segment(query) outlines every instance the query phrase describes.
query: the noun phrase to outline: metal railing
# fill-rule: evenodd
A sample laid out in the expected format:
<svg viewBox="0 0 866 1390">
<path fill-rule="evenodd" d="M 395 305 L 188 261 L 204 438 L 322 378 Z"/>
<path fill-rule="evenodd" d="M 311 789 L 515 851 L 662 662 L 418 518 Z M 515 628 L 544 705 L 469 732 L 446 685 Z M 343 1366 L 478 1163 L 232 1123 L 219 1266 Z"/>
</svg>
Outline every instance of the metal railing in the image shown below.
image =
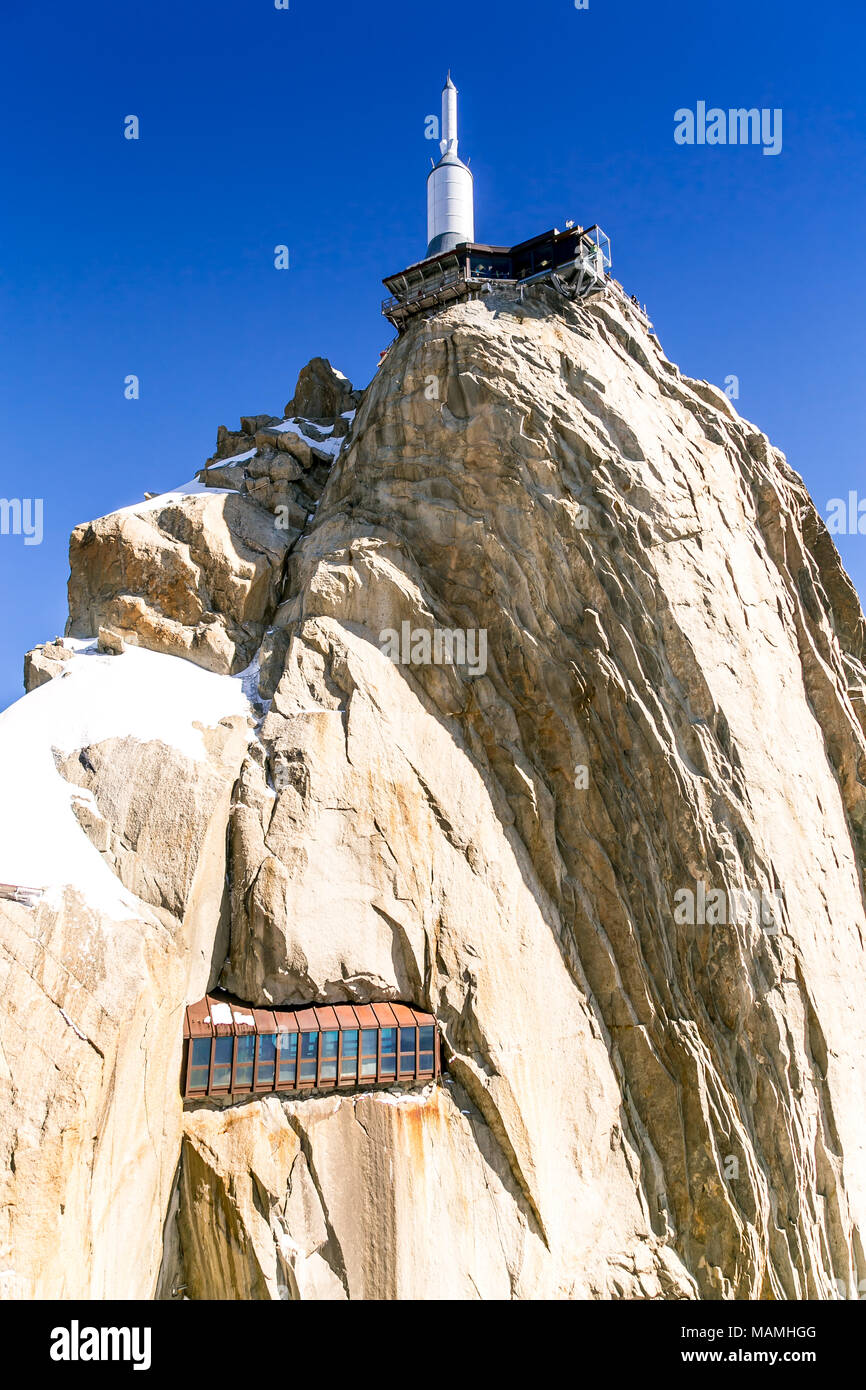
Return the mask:
<svg viewBox="0 0 866 1390">
<path fill-rule="evenodd" d="M 16 902 L 29 907 L 35 906 L 41 899 L 44 893 L 44 889 L 27 887 L 19 885 L 0 883 L 0 898 Z"/>
<path fill-rule="evenodd" d="M 459 283 L 465 283 L 465 276 L 462 270 L 455 269 L 447 272 L 434 280 L 423 282 L 417 286 L 410 286 L 403 298 L 392 296 L 382 301 L 382 308 L 383 312 L 417 302 L 438 293 L 443 289 Z"/>
</svg>

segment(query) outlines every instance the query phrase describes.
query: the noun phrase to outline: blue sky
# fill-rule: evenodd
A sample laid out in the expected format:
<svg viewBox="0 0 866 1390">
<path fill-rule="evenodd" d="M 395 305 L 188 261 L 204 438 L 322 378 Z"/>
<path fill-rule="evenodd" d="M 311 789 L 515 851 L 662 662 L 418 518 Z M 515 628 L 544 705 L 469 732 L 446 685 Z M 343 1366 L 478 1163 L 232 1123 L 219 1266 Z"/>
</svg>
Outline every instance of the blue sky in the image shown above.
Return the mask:
<svg viewBox="0 0 866 1390">
<path fill-rule="evenodd" d="M 19 696 L 23 651 L 64 631 L 68 533 L 75 524 L 186 480 L 213 450 L 218 424 L 235 425 L 241 413 L 282 412 L 303 363 L 320 353 L 364 386 L 393 333 L 380 314 L 381 278 L 425 253 L 425 179 L 433 146 L 423 136 L 449 66 L 461 92 L 461 154 L 472 156 L 478 239 L 511 244 L 564 221 L 599 222 L 612 238 L 615 275 L 648 306 L 664 349 L 685 373 L 717 382 L 739 377 L 739 411 L 765 429 L 805 478 L 821 511 L 852 488 L 865 496 L 863 363 L 866 314 L 864 16 L 862 4 L 731 0 L 713 6 L 694 0 L 594 0 L 582 11 L 570 0 L 427 5 L 406 0 L 291 0 L 288 12 L 268 0 L 148 0 L 148 4 L 42 1 L 3 15 L 3 204 L 0 213 L 0 404 L 3 452 L 0 497 L 44 498 L 44 540 L 27 547 L 22 536 L 0 536 L 0 708 Z M 784 146 L 777 157 L 752 146 L 677 146 L 674 111 L 703 101 L 718 107 L 782 108 Z M 861 593 L 866 593 L 866 536 L 839 537 L 840 551 Z M 139 116 L 140 140 L 123 139 L 124 116 Z M 277 244 L 290 247 L 290 270 L 273 267 Z M 124 399 L 124 378 L 140 377 L 140 399 Z"/>
</svg>

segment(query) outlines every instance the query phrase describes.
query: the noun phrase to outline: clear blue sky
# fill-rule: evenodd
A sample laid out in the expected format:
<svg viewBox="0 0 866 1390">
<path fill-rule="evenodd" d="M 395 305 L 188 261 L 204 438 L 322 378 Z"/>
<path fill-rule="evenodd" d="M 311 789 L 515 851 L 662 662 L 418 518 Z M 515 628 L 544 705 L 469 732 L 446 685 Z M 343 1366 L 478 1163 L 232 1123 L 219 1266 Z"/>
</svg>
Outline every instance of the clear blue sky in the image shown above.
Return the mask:
<svg viewBox="0 0 866 1390">
<path fill-rule="evenodd" d="M 19 696 L 24 650 L 64 630 L 68 534 L 75 524 L 188 479 L 213 449 L 217 427 L 247 413 L 282 412 L 301 366 L 315 354 L 325 355 L 362 386 L 393 333 L 380 315 L 381 279 L 425 252 L 425 178 L 433 148 L 423 134 L 449 66 L 461 93 L 461 153 L 471 156 L 475 182 L 478 239 L 510 244 L 572 218 L 601 224 L 613 240 L 614 272 L 648 306 L 665 351 L 686 373 L 717 382 L 738 375 L 741 413 L 763 427 L 805 477 L 823 513 L 830 497 L 866 490 L 864 471 L 866 25 L 862 0 L 723 0 L 594 0 L 581 12 L 568 0 L 421 4 L 398 0 L 291 0 L 288 12 L 265 0 L 148 0 L 146 4 L 43 1 L 5 7 L 0 278 L 1 496 L 44 498 L 44 543 L 26 548 L 21 536 L 0 536 L 0 707 Z M 712 105 L 783 108 L 783 149 L 775 158 L 756 148 L 675 145 L 674 111 L 703 100 Z M 862 594 L 866 591 L 866 536 L 840 539 L 842 555 Z M 140 400 L 124 400 L 124 377 L 140 376 Z M 275 270 L 273 247 L 290 247 L 291 269 Z M 122 138 L 128 114 L 140 117 L 140 140 Z"/>
</svg>

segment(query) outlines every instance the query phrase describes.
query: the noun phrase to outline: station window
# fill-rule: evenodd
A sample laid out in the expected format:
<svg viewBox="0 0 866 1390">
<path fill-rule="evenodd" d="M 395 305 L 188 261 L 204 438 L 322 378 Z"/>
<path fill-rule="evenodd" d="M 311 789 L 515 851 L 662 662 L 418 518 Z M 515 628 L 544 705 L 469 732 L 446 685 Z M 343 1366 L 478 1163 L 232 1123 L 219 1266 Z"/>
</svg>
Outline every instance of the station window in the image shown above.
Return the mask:
<svg viewBox="0 0 866 1390">
<path fill-rule="evenodd" d="M 419 1027 L 419 1071 L 432 1073 L 434 1069 L 434 1029 L 433 1025 Z"/>
<path fill-rule="evenodd" d="M 415 1068 L 416 1028 L 400 1028 L 400 1075 L 414 1074 Z"/>
<path fill-rule="evenodd" d="M 275 1075 L 276 1045 L 276 1034 L 264 1034 L 259 1037 L 258 1056 L 257 1086 L 272 1088 L 274 1083 Z"/>
<path fill-rule="evenodd" d="M 436 1076 L 439 1064 L 437 1034 L 433 1022 L 418 1025 L 421 1019 L 412 1006 L 395 1005 L 396 1015 L 386 1006 L 366 1007 L 354 1016 L 349 1008 L 327 1016 L 357 1023 L 360 1019 L 373 1020 L 373 1027 L 329 1028 L 304 1031 L 267 1031 L 268 1021 L 272 1029 L 317 1017 L 300 1006 L 275 1015 L 263 1009 L 254 1018 L 263 1031 L 239 1031 L 253 1021 L 251 1008 L 246 1018 L 231 1017 L 231 1026 L 237 1032 L 215 1032 L 225 1027 L 226 1015 L 215 1010 L 225 1008 L 223 1001 L 209 996 L 198 1005 L 190 1006 L 184 1028 L 184 1075 L 180 1076 L 182 1094 L 191 1101 L 206 1095 L 243 1097 L 254 1093 L 298 1091 L 303 1088 L 386 1084 Z M 194 1036 L 203 1022 L 210 1023 L 209 1009 L 215 1021 L 212 1036 Z M 415 1022 L 416 1026 L 384 1026 L 388 1019 Z"/>
<path fill-rule="evenodd" d="M 229 1090 L 231 1085 L 232 1060 L 234 1039 L 230 1036 L 219 1036 L 214 1041 L 213 1088 Z"/>
<path fill-rule="evenodd" d="M 340 1073 L 341 1080 L 355 1080 L 357 1076 L 358 1042 L 358 1030 L 345 1030 L 342 1035 L 342 1057 Z"/>
<path fill-rule="evenodd" d="M 315 1083 L 317 1076 L 318 1032 L 306 1032 L 301 1035 L 300 1070 L 300 1083 L 308 1082 Z"/>
<path fill-rule="evenodd" d="M 235 1072 L 234 1089 L 249 1089 L 252 1085 L 256 1038 L 255 1034 L 247 1034 L 236 1037 Z"/>
<path fill-rule="evenodd" d="M 211 1042 L 210 1038 L 197 1038 L 192 1040 L 189 1073 L 188 1090 L 207 1092 L 209 1081 Z"/>
<path fill-rule="evenodd" d="M 378 1029 L 369 1029 L 361 1031 L 361 1078 L 375 1079 L 377 1074 L 377 1051 Z"/>
<path fill-rule="evenodd" d="M 283 1088 L 293 1088 L 295 1084 L 297 1051 L 298 1051 L 298 1033 L 281 1033 L 279 1047 L 279 1066 L 278 1085 Z"/>
<path fill-rule="evenodd" d="M 336 1080 L 339 1034 L 338 1030 L 329 1030 L 322 1033 L 320 1080 L 327 1081 Z"/>
<path fill-rule="evenodd" d="M 385 1077 L 394 1077 L 396 1073 L 397 1028 L 382 1028 L 381 1033 L 381 1074 Z"/>
</svg>

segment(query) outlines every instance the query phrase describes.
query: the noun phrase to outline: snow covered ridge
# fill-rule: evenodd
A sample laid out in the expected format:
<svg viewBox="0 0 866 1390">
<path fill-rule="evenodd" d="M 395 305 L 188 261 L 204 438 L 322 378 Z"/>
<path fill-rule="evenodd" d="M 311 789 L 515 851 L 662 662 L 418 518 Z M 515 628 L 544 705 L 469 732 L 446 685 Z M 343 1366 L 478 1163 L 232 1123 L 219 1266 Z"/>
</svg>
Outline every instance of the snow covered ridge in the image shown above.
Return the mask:
<svg viewBox="0 0 866 1390">
<path fill-rule="evenodd" d="M 310 422 L 299 419 L 286 421 L 270 427 L 270 432 L 277 434 L 291 433 L 297 436 L 312 449 L 329 455 L 334 459 L 338 456 L 346 442 L 347 436 L 340 438 L 327 438 L 333 433 L 335 426 L 314 426 L 315 433 L 310 432 Z M 355 411 L 345 412 L 342 417 L 350 422 L 354 419 Z M 304 429 L 305 424 L 308 428 Z"/>
<path fill-rule="evenodd" d="M 323 425 L 299 417 L 292 420 L 285 420 L 264 426 L 261 433 L 267 436 L 293 435 L 310 450 L 328 456 L 332 462 L 340 455 L 349 438 L 348 434 L 333 439 L 335 425 Z M 260 453 L 257 446 L 234 455 L 209 462 L 212 466 L 221 468 L 248 463 Z M 357 412 L 352 410 L 343 413 L 339 418 L 346 420 L 350 426 Z M 208 487 L 208 491 L 217 491 Z"/>
<path fill-rule="evenodd" d="M 157 510 L 173 502 L 179 502 L 188 496 L 205 494 L 212 495 L 229 494 L 233 489 L 209 487 L 194 479 L 164 493 L 155 495 L 140 502 L 131 504 L 104 515 L 105 516 L 118 516 L 135 513 L 144 513 Z M 245 457 L 252 457 L 254 450 Z"/>
<path fill-rule="evenodd" d="M 91 905 L 118 919 L 139 915 L 139 900 L 124 888 L 80 826 L 72 804 L 88 794 L 66 781 L 58 772 L 54 758 L 115 737 L 164 743 L 196 762 L 207 756 L 202 730 L 217 726 L 226 716 L 248 716 L 253 712 L 244 688 L 247 671 L 233 677 L 214 674 L 182 658 L 130 647 L 121 655 L 98 655 L 95 641 L 65 639 L 76 652 L 59 676 L 38 687 L 0 714 L 0 758 L 6 786 L 13 792 L 0 800 L 0 882 L 41 890 L 58 897 L 66 885 L 76 888 Z"/>
<path fill-rule="evenodd" d="M 284 421 L 268 427 L 269 433 L 276 435 L 289 433 L 297 436 L 302 443 L 312 449 L 329 456 L 332 461 L 339 456 L 349 437 L 330 438 L 336 426 L 323 426 L 301 419 Z M 103 516 L 117 516 L 155 511 L 174 502 L 179 502 L 190 496 L 201 495 L 215 496 L 235 493 L 238 489 L 207 485 L 195 478 L 165 492 L 111 511 Z M 244 464 L 252 460 L 259 452 L 258 448 L 252 448 L 219 461 L 219 468 Z M 343 413 L 341 417 L 351 425 L 357 411 L 352 410 Z"/>
</svg>

